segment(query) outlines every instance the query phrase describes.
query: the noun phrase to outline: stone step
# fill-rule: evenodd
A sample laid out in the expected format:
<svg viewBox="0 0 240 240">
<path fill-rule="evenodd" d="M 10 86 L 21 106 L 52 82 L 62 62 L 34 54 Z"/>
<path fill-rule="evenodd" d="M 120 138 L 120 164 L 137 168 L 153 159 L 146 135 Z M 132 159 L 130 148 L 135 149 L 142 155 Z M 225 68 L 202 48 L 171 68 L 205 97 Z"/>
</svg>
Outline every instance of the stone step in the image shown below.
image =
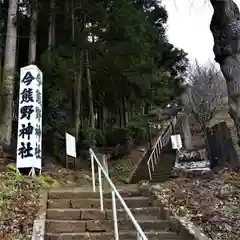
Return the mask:
<svg viewBox="0 0 240 240">
<path fill-rule="evenodd" d="M 156 164 L 153 165 L 156 167 L 162 167 L 166 168 L 167 167 L 171 167 L 172 165 L 172 161 L 170 162 L 165 163 L 167 162 L 160 162 Z"/>
<path fill-rule="evenodd" d="M 58 233 L 72 233 L 95 232 L 112 232 L 114 229 L 114 222 L 110 220 L 89 220 L 81 221 L 83 220 L 78 221 L 60 220 L 47 220 L 46 226 L 46 230 L 47 232 Z M 170 225 L 168 221 L 160 220 L 149 220 L 147 221 L 138 221 L 138 222 L 141 227 L 143 231 L 170 231 Z M 118 220 L 118 225 L 119 231 L 128 231 L 135 230 L 135 228 L 131 221 L 122 220 Z"/>
<path fill-rule="evenodd" d="M 151 172 L 151 174 L 152 176 L 157 175 L 167 175 L 172 171 L 168 170 L 170 171 L 156 169 L 155 170 Z"/>
<path fill-rule="evenodd" d="M 161 167 L 155 166 L 155 170 L 153 172 L 167 173 L 171 171 L 172 167 L 173 166 L 169 167 Z"/>
<path fill-rule="evenodd" d="M 49 199 L 48 202 L 47 207 L 50 208 L 86 208 L 100 208 L 100 199 L 95 198 L 91 199 Z M 152 200 L 146 197 L 126 197 L 124 198 L 125 202 L 129 208 L 136 207 L 147 207 L 152 205 L 151 201 Z M 112 206 L 112 200 L 110 199 L 104 199 L 104 207 L 108 209 L 113 207 Z M 120 202 L 116 198 L 117 208 L 120 208 L 121 206 Z"/>
<path fill-rule="evenodd" d="M 71 189 L 53 190 L 49 191 L 48 195 L 48 199 L 92 199 L 96 198 L 99 199 L 99 192 L 94 192 L 88 191 L 90 192 L 85 192 L 80 189 L 76 189 Z M 119 190 L 120 195 L 123 197 L 134 197 L 141 196 L 141 194 L 140 190 L 136 189 L 132 189 L 126 190 L 128 189 L 124 190 Z M 104 197 L 107 198 L 111 198 L 111 192 L 106 192 L 108 193 L 104 193 Z"/>
<path fill-rule="evenodd" d="M 171 172 L 171 170 L 167 169 L 163 169 L 155 168 L 155 170 L 151 173 L 154 174 L 167 174 Z"/>
<path fill-rule="evenodd" d="M 171 166 L 173 161 L 167 161 L 169 162 L 164 161 L 160 161 L 155 165 L 158 166 L 162 166 L 164 167 L 169 166 L 167 167 Z"/>
<path fill-rule="evenodd" d="M 171 174 L 172 173 L 164 174 L 158 173 L 160 174 L 152 174 L 152 178 L 169 178 Z"/>
<path fill-rule="evenodd" d="M 167 173 L 171 171 L 172 167 L 170 168 L 158 167 L 156 166 L 153 172 L 152 170 L 152 173 Z"/>
<path fill-rule="evenodd" d="M 112 215 L 112 210 L 109 209 L 103 212 L 102 212 L 98 209 L 47 209 L 47 219 L 58 220 L 107 220 L 112 219 L 113 213 Z M 130 210 L 133 214 L 136 219 L 139 220 L 160 220 L 161 218 L 161 209 L 157 207 L 145 207 L 141 208 L 130 208 Z M 128 217 L 125 212 L 124 209 L 118 209 L 118 219 L 128 219 Z"/>
<path fill-rule="evenodd" d="M 154 169 L 156 170 L 152 172 L 152 175 L 166 175 L 172 172 L 170 171 L 159 171 L 159 169 Z"/>
<path fill-rule="evenodd" d="M 65 233 L 59 234 L 47 233 L 45 239 L 48 240 L 111 240 L 115 239 L 114 234 L 115 233 L 77 233 L 79 234 L 71 233 Z M 151 232 L 145 232 L 146 236 L 147 236 L 148 240 L 158 240 L 162 239 L 165 240 L 178 240 L 179 238 L 176 233 L 170 232 L 160 232 L 153 231 Z M 124 240 L 136 240 L 136 231 L 131 231 L 133 232 L 128 231 L 130 232 L 119 232 L 119 239 Z"/>
<path fill-rule="evenodd" d="M 170 167 L 166 166 L 161 166 L 155 165 L 154 168 L 155 169 L 154 172 L 158 171 L 165 172 L 169 172 L 170 170 L 171 168 L 172 170 L 172 164 Z"/>
<path fill-rule="evenodd" d="M 154 183 L 160 183 L 165 182 L 170 178 L 161 178 L 159 179 L 153 179 L 149 182 Z"/>
<path fill-rule="evenodd" d="M 170 174 L 171 176 L 172 171 L 166 171 L 168 172 L 164 171 L 161 170 L 160 172 L 158 169 L 154 169 L 156 170 L 151 173 L 152 177 L 153 178 L 158 177 L 169 178 Z M 143 174 L 141 174 L 142 179 L 149 179 L 149 173 L 147 172 Z"/>
<path fill-rule="evenodd" d="M 154 176 L 153 175 L 152 180 L 156 180 L 157 182 L 157 180 L 162 181 L 168 180 L 170 177 L 170 175 L 166 176 Z"/>
<path fill-rule="evenodd" d="M 154 174 L 153 173 L 152 178 L 158 179 L 162 179 L 169 178 L 171 174 L 172 173 L 167 173 L 169 174 Z"/>
<path fill-rule="evenodd" d="M 165 175 L 167 176 L 152 176 L 152 180 L 165 180 L 170 178 L 170 175 Z"/>
<path fill-rule="evenodd" d="M 103 212 L 102 212 L 98 209 L 47 209 L 47 219 L 52 220 L 109 220 L 113 219 L 113 214 L 112 210 L 107 210 Z M 142 221 L 147 220 L 161 220 L 161 209 L 157 207 L 146 207 L 142 208 L 130 208 L 130 210 L 134 216 L 136 220 Z M 118 209 L 117 214 L 119 220 L 129 220 L 129 218 L 124 210 L 125 209 Z"/>
</svg>

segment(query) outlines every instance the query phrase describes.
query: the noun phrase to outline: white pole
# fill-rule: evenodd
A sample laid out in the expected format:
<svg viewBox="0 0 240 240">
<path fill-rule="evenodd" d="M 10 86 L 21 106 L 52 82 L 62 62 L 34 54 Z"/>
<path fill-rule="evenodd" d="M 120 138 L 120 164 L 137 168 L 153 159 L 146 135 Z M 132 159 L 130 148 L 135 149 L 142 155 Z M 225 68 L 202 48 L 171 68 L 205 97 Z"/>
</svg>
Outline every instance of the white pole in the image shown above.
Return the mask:
<svg viewBox="0 0 240 240">
<path fill-rule="evenodd" d="M 112 191 L 112 206 L 113 212 L 114 228 L 115 236 L 115 240 L 119 240 L 119 234 L 118 227 L 117 212 L 116 203 L 116 199 L 114 191 Z"/>
<path fill-rule="evenodd" d="M 157 162 L 156 150 L 155 152 L 156 148 L 154 148 L 154 153 L 153 153 L 155 165 Z"/>
<path fill-rule="evenodd" d="M 156 159 L 155 164 L 157 164 L 159 157 L 158 155 L 157 144 L 156 147 L 154 151 L 155 151 Z"/>
<path fill-rule="evenodd" d="M 153 160 L 151 156 L 151 161 L 150 159 L 152 166 L 152 170 L 154 171 L 155 170 Z"/>
<path fill-rule="evenodd" d="M 90 151 L 91 162 L 92 174 L 92 178 L 93 192 L 96 192 L 96 185 L 95 178 L 94 163 L 94 157 L 92 153 Z"/>
<path fill-rule="evenodd" d="M 137 240 L 142 240 L 142 239 L 139 233 L 137 231 Z"/>
<path fill-rule="evenodd" d="M 149 162 L 147 162 L 149 174 L 149 179 L 152 180 L 151 171 Z"/>
<path fill-rule="evenodd" d="M 158 146 L 158 151 L 159 159 L 160 161 L 161 153 L 161 146 L 159 141 Z"/>
<path fill-rule="evenodd" d="M 103 196 L 102 181 L 101 169 L 98 165 L 98 171 L 99 183 L 99 187 L 100 199 L 100 203 L 101 211 L 104 211 L 103 200 Z"/>
</svg>

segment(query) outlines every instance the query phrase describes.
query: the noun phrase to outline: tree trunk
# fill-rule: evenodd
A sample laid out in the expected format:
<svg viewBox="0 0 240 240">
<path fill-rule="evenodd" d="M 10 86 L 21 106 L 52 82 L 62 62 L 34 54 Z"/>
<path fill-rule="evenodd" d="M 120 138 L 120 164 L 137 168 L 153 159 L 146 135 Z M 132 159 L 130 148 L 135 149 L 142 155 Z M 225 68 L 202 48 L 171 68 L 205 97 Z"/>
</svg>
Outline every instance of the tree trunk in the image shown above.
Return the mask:
<svg viewBox="0 0 240 240">
<path fill-rule="evenodd" d="M 78 77 L 76 78 L 75 87 L 75 121 L 75 133 L 78 141 L 79 130 L 81 123 L 81 117 L 80 119 L 81 111 L 81 100 L 82 87 L 83 69 L 84 54 L 82 49 L 81 51 L 80 58 L 80 65 Z"/>
<path fill-rule="evenodd" d="M 105 125 L 106 125 L 109 119 L 109 113 L 108 109 L 104 104 L 102 107 L 102 117 L 101 122 L 102 120 L 101 126 L 102 124 L 102 129 L 105 129 Z"/>
<path fill-rule="evenodd" d="M 226 80 L 228 92 L 229 106 L 229 112 L 234 121 L 237 130 L 238 138 L 240 140 L 240 20 L 239 22 L 240 17 L 239 8 L 233 0 L 210 0 L 214 10 L 210 26 L 210 29 L 213 35 L 214 41 L 214 46 L 213 50 L 215 55 L 215 59 L 220 65 L 221 70 Z"/>
<path fill-rule="evenodd" d="M 189 98 L 191 89 L 188 85 L 184 85 L 186 86 L 179 86 L 182 87 L 183 91 L 180 97 L 180 102 L 183 107 L 184 107 L 184 111 L 182 113 L 181 120 L 182 130 L 184 138 L 184 145 L 187 150 L 191 150 L 192 148 L 192 137 L 190 125 L 189 120 L 189 115 L 187 111 L 188 108 L 190 104 Z"/>
<path fill-rule="evenodd" d="M 150 104 L 149 103 L 145 103 L 144 108 L 144 114 L 148 114 L 149 112 Z"/>
<path fill-rule="evenodd" d="M 69 1 L 67 0 L 65 2 L 65 6 L 64 21 L 64 28 L 70 27 L 69 26 L 69 20 L 68 22 L 69 18 L 70 10 Z"/>
<path fill-rule="evenodd" d="M 33 65 L 36 61 L 36 53 L 37 39 L 36 35 L 37 31 L 37 15 L 38 11 L 37 7 L 38 1 L 36 0 L 32 2 L 31 11 L 31 21 L 30 30 L 29 47 L 29 51 L 28 62 L 29 64 L 33 63 Z"/>
<path fill-rule="evenodd" d="M 72 123 L 74 130 L 75 134 L 74 134 L 77 139 L 78 134 L 76 131 L 76 110 L 75 112 L 76 106 L 76 101 L 77 103 L 76 96 L 76 84 L 78 76 L 77 75 L 76 71 L 74 71 L 73 74 L 72 92 Z M 72 0 L 71 3 L 71 37 L 72 43 L 75 39 L 75 29 L 74 12 L 74 0 Z M 72 64 L 75 68 L 76 64 L 75 48 L 73 49 L 72 58 Z"/>
<path fill-rule="evenodd" d="M 121 106 L 119 108 L 119 112 L 118 110 L 119 114 L 119 127 L 121 128 L 123 125 L 122 119 L 122 115 Z"/>
<path fill-rule="evenodd" d="M 48 43 L 48 49 L 49 51 L 52 50 L 55 45 L 55 0 L 51 0 L 51 7 L 49 21 L 49 26 Z"/>
<path fill-rule="evenodd" d="M 73 90 L 73 95 L 72 99 L 73 103 L 73 110 L 72 108 L 73 114 L 73 123 L 75 134 L 76 140 L 78 140 L 80 124 L 80 120 L 81 102 L 81 94 L 83 71 L 83 62 L 84 58 L 83 54 L 83 50 L 81 50 L 80 57 L 79 69 L 79 73 L 74 73 L 74 82 L 72 92 Z M 75 7 L 74 0 L 72 0 L 71 5 L 71 11 L 72 31 L 72 41 L 75 41 L 75 16 L 74 11 Z M 73 52 L 73 65 L 76 65 L 76 52 Z M 81 30 L 82 31 L 83 30 L 83 26 Z"/>
<path fill-rule="evenodd" d="M 2 82 L 3 74 L 2 76 L 3 72 L 3 68 L 2 66 L 4 54 L 4 39 L 2 38 L 0 38 L 0 89 L 2 89 Z M 4 27 L 5 25 L 4 23 L 0 25 L 0 32 L 3 33 L 5 31 Z M 6 7 L 4 6 L 2 5 L 2 7 Z M 1 101 L 1 97 L 0 95 L 0 99 Z M 1 107 L 1 103 L 0 101 L 0 105 Z M 4 5 L 6 5 L 5 3 Z"/>
<path fill-rule="evenodd" d="M 3 73 L 2 90 L 2 99 L 1 103 L 2 107 L 1 112 L 0 137 L 0 139 L 8 145 L 12 144 L 11 143 L 12 121 L 13 100 L 14 90 L 14 76 L 16 61 L 16 56 L 17 34 L 17 20 L 18 0 L 10 0 L 9 3 L 7 30 L 5 50 L 5 57 Z"/>
<path fill-rule="evenodd" d="M 88 91 L 89 108 L 90 122 L 90 126 L 91 128 L 95 128 L 95 120 L 94 113 L 93 98 L 92 93 L 91 78 L 89 64 L 89 51 L 87 48 L 85 51 L 85 56 L 86 72 L 87 81 Z"/>
<path fill-rule="evenodd" d="M 105 114 L 105 106 L 102 104 L 100 108 L 100 127 L 103 131 L 104 130 L 105 116 L 104 112 Z"/>
<path fill-rule="evenodd" d="M 126 115 L 127 125 L 130 119 L 130 118 L 129 114 L 130 116 L 129 111 L 130 107 L 129 109 L 129 104 L 125 98 L 126 111 Z"/>
<path fill-rule="evenodd" d="M 213 166 L 214 164 L 215 166 L 215 162 L 217 160 L 213 157 L 212 153 L 213 153 L 215 149 L 212 148 L 211 150 L 209 142 L 211 141 L 211 140 L 209 128 L 205 128 L 203 129 L 202 130 L 204 134 L 205 148 L 206 158 L 210 161 L 211 165 L 211 169 Z"/>
<path fill-rule="evenodd" d="M 104 109 L 104 105 L 102 104 L 98 107 L 97 114 L 97 128 L 102 129 L 103 131 L 104 127 L 104 114 L 103 116 L 104 112 L 103 113 Z"/>
<path fill-rule="evenodd" d="M 191 150 L 192 148 L 192 138 L 191 131 L 189 123 L 189 118 L 188 113 L 183 112 L 181 118 L 182 131 L 184 138 L 184 146 L 187 150 Z"/>
<path fill-rule="evenodd" d="M 127 125 L 127 120 L 126 109 L 127 111 L 126 106 L 125 97 L 123 97 L 122 100 L 122 110 L 123 124 L 125 128 Z"/>
</svg>

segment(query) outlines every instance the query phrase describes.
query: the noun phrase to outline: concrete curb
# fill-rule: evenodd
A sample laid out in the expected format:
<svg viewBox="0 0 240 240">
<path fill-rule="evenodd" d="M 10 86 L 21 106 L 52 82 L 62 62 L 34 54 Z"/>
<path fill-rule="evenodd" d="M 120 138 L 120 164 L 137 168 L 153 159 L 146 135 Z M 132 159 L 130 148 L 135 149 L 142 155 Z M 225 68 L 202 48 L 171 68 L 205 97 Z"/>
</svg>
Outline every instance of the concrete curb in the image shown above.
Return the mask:
<svg viewBox="0 0 240 240">
<path fill-rule="evenodd" d="M 187 219 L 183 217 L 172 217 L 172 215 L 169 219 L 173 230 L 175 230 L 179 235 L 180 239 L 187 240 L 210 240 L 210 238 L 209 238 L 196 227 L 192 222 Z"/>
<path fill-rule="evenodd" d="M 47 205 L 48 195 L 47 191 L 45 191 L 40 194 L 40 208 L 37 215 L 37 219 L 34 220 L 33 228 L 32 239 L 33 240 L 44 240 L 45 235 L 45 231 L 46 213 Z"/>
<path fill-rule="evenodd" d="M 162 219 L 167 220 L 170 222 L 171 228 L 173 231 L 177 232 L 178 235 L 180 240 L 211 240 L 202 232 L 201 232 L 199 228 L 186 218 L 184 217 L 173 216 L 170 211 L 157 197 L 152 191 L 150 184 L 146 183 L 142 183 L 139 187 L 140 190 L 143 196 L 149 197 L 153 199 L 153 205 L 161 208 L 161 214 Z"/>
</svg>

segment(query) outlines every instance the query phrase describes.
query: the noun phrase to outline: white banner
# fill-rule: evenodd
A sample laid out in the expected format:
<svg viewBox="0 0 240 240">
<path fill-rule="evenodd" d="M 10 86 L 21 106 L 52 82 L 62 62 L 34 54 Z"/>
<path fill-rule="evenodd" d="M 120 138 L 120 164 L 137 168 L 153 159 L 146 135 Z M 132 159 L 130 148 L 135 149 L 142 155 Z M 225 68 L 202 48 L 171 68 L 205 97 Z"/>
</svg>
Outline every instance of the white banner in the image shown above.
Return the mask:
<svg viewBox="0 0 240 240">
<path fill-rule="evenodd" d="M 66 134 L 66 154 L 69 156 L 76 158 L 76 142 L 75 137 L 67 133 Z"/>
<path fill-rule="evenodd" d="M 182 142 L 180 134 L 176 134 L 178 135 L 171 135 L 171 141 L 173 150 L 174 149 L 180 150 L 182 147 Z"/>
<path fill-rule="evenodd" d="M 20 168 L 36 168 L 41 169 L 42 165 L 42 73 L 36 65 L 30 65 L 22 68 L 21 67 L 20 74 L 19 104 L 18 125 L 17 155 L 17 161 L 16 165 L 17 169 Z"/>
</svg>

